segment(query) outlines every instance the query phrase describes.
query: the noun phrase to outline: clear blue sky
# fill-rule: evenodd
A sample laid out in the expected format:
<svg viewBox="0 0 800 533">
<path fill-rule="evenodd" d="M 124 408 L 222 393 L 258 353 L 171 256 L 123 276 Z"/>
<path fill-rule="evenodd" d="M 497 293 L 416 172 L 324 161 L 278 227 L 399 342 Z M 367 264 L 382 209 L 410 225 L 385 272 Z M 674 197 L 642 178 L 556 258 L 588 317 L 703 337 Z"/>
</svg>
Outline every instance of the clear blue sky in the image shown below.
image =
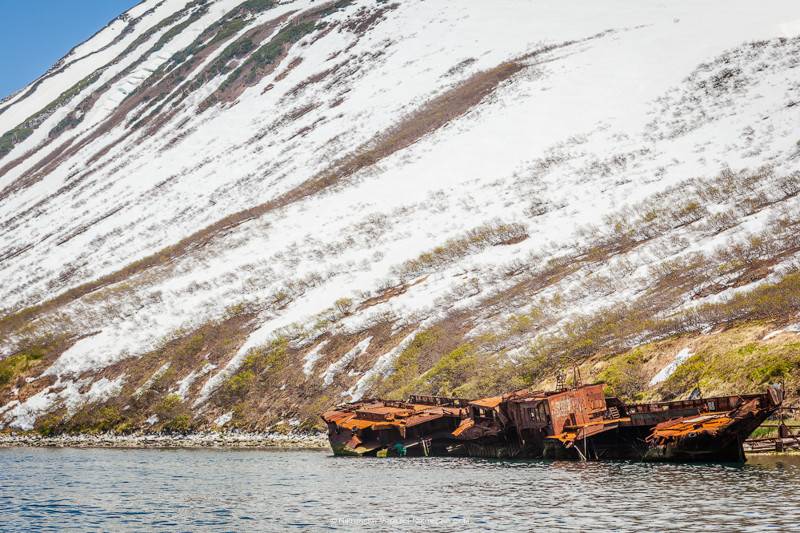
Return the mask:
<svg viewBox="0 0 800 533">
<path fill-rule="evenodd" d="M 0 99 L 24 87 L 46 72 L 56 61 L 65 55 L 75 46 L 86 40 L 117 16 L 138 4 L 141 0 L 0 0 Z"/>
</svg>

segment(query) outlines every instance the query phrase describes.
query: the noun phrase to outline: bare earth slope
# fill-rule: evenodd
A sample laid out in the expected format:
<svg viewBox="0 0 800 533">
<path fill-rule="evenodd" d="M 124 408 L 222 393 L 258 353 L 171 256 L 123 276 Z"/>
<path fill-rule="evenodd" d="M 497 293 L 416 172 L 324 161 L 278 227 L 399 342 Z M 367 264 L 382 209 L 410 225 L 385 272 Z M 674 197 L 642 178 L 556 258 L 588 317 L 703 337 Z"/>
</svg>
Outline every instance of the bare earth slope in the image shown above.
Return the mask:
<svg viewBox="0 0 800 533">
<path fill-rule="evenodd" d="M 251 0 L 146 0 L 76 48 L 36 83 L 0 103 L 0 426 L 9 429 L 68 429 L 311 428 L 329 405 L 369 395 L 402 396 L 413 391 L 468 396 L 543 384 L 563 360 L 578 360 L 591 378 L 610 380 L 628 396 L 676 397 L 702 382 L 703 392 L 727 391 L 724 373 L 738 372 L 732 382 L 751 388 L 800 374 L 800 354 L 794 341 L 800 308 L 800 197 L 800 5 L 792 1 L 730 2 L 722 9 L 692 1 L 640 2 L 345 0 L 334 2 Z M 731 331 L 725 350 L 701 351 L 708 333 Z M 762 355 L 742 359 L 739 348 Z"/>
</svg>

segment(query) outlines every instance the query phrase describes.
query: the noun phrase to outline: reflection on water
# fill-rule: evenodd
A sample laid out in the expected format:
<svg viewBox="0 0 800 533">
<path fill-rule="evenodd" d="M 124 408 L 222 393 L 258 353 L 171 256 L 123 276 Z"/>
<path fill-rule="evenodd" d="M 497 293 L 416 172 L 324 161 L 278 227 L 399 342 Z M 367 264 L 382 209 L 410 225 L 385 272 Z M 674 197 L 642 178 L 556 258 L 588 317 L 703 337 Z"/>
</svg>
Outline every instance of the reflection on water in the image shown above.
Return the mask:
<svg viewBox="0 0 800 533">
<path fill-rule="evenodd" d="M 0 449 L 0 527 L 5 531 L 130 531 L 153 530 L 230 531 L 338 530 L 471 531 L 495 530 L 508 531 L 625 531 L 636 530 L 659 531 L 696 530 L 723 531 L 800 530 L 800 457 L 758 457 L 743 465 L 685 465 L 617 463 L 527 462 L 449 458 L 370 459 L 333 457 L 329 452 L 303 451 L 44 449 Z"/>
</svg>

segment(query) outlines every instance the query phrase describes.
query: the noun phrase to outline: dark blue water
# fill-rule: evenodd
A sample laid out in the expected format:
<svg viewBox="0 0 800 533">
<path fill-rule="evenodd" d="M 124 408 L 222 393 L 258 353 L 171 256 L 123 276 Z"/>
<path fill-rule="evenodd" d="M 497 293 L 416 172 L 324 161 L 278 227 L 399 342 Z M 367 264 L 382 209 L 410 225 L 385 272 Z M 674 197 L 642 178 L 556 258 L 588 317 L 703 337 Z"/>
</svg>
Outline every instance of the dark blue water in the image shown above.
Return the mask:
<svg viewBox="0 0 800 533">
<path fill-rule="evenodd" d="M 0 450 L 0 528 L 4 531 L 479 531 L 729 531 L 800 530 L 800 461 L 797 457 L 782 459 L 755 459 L 745 465 L 655 465 L 628 463 L 519 462 L 442 458 L 367 459 L 334 457 L 328 452 L 307 451 L 63 449 L 15 448 Z"/>
</svg>

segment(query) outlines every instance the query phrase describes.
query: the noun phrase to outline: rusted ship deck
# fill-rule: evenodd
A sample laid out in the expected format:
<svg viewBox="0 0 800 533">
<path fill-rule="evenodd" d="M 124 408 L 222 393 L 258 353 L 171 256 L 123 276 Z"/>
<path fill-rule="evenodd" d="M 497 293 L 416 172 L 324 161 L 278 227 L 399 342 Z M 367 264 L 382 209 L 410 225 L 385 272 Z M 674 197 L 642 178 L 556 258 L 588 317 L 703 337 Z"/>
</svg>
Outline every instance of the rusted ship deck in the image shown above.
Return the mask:
<svg viewBox="0 0 800 533">
<path fill-rule="evenodd" d="M 614 397 L 605 397 L 603 383 L 565 387 L 562 380 L 555 391 L 517 391 L 495 397 L 476 400 L 430 396 L 411 396 L 407 402 L 376 400 L 365 400 L 340 406 L 321 415 L 328 426 L 330 442 L 335 455 L 402 456 L 454 455 L 487 457 L 601 460 L 624 459 L 651 461 L 692 461 L 715 462 L 744 461 L 743 443 L 750 433 L 781 406 L 782 392 L 772 387 L 765 393 L 653 403 L 627 404 Z"/>
</svg>

